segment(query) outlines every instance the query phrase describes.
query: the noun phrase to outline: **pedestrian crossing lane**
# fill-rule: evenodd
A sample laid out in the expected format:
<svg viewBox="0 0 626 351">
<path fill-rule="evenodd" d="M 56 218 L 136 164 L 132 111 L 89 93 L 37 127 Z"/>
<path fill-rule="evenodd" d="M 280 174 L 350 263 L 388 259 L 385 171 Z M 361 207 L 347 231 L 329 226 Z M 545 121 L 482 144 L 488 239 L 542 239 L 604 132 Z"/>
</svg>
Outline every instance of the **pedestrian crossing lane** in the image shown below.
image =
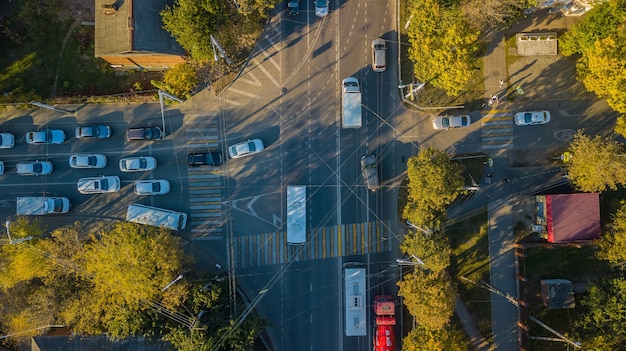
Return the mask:
<svg viewBox="0 0 626 351">
<path fill-rule="evenodd" d="M 188 167 L 189 214 L 191 227 L 191 235 L 195 240 L 220 239 L 222 235 L 222 216 L 221 177 L 217 169 L 209 167 Z M 219 127 L 217 119 L 210 116 L 202 116 L 186 129 L 186 144 L 188 152 L 199 151 L 203 152 L 219 148 Z"/>
<path fill-rule="evenodd" d="M 482 123 L 482 149 L 508 149 L 513 148 L 513 116 L 511 111 L 505 110 L 490 110 L 489 112 L 483 115 L 481 119 Z"/>
</svg>

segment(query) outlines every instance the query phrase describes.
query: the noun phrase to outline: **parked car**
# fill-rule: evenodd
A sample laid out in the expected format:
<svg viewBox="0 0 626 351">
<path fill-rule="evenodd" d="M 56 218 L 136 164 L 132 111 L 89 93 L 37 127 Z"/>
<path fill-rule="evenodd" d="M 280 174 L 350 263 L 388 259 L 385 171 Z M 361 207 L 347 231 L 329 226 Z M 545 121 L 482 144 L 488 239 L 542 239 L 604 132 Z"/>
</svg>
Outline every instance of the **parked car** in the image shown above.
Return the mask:
<svg viewBox="0 0 626 351">
<path fill-rule="evenodd" d="M 0 175 L 3 175 L 4 173 L 4 162 L 2 161 L 0 161 Z"/>
<path fill-rule="evenodd" d="M 221 165 L 223 161 L 222 154 L 217 151 L 209 151 L 211 152 L 197 153 L 188 153 L 188 164 L 190 167 L 203 166 L 207 165 L 210 166 L 217 166 Z"/>
<path fill-rule="evenodd" d="M 126 137 L 127 141 L 136 140 L 161 140 L 163 136 L 162 137 L 162 132 L 161 128 L 157 127 L 141 127 L 137 128 L 130 128 L 127 130 Z"/>
<path fill-rule="evenodd" d="M 80 126 L 76 128 L 75 133 L 76 138 L 93 138 L 100 139 L 109 138 L 111 135 L 111 127 L 104 125 L 98 126 Z"/>
<path fill-rule="evenodd" d="M 291 16 L 295 16 L 299 14 L 299 0 L 290 0 L 288 3 L 288 14 Z"/>
<path fill-rule="evenodd" d="M 258 139 L 252 139 L 254 140 L 249 140 L 232 145 L 228 147 L 228 151 L 230 158 L 237 158 L 257 153 L 265 149 L 262 140 Z"/>
<path fill-rule="evenodd" d="M 372 49 L 372 70 L 375 72 L 384 72 L 386 69 L 386 44 L 385 40 L 381 38 L 378 38 L 373 40 L 371 45 Z"/>
<path fill-rule="evenodd" d="M 42 131 L 27 132 L 25 139 L 28 144 L 61 144 L 65 142 L 66 137 L 64 131 L 60 130 L 45 130 Z"/>
<path fill-rule="evenodd" d="M 47 175 L 51 174 L 53 170 L 53 166 L 51 162 L 47 161 L 40 161 L 36 160 L 38 161 L 33 161 L 21 162 L 17 164 L 17 173 L 21 175 L 37 175 L 35 176 L 43 175 Z"/>
<path fill-rule="evenodd" d="M 69 156 L 69 164 L 71 168 L 103 168 L 107 165 L 107 160 L 105 155 L 97 154 L 74 154 Z"/>
<path fill-rule="evenodd" d="M 471 123 L 471 119 L 469 115 L 457 115 L 453 116 L 449 115 L 445 115 L 441 116 L 436 116 L 433 120 L 433 128 L 437 130 L 455 128 L 462 128 L 469 127 Z"/>
<path fill-rule="evenodd" d="M 148 171 L 152 170 L 156 167 L 157 163 L 155 158 L 150 156 L 141 156 L 139 157 L 133 157 L 123 158 L 119 160 L 119 167 L 122 172 L 131 172 Z"/>
<path fill-rule="evenodd" d="M 379 182 L 377 166 L 376 161 L 376 157 L 373 155 L 366 155 L 361 158 L 361 165 L 362 175 L 368 189 L 372 191 L 378 190 L 380 186 Z"/>
<path fill-rule="evenodd" d="M 544 124 L 550 122 L 551 117 L 550 112 L 545 110 L 539 111 L 526 111 L 518 112 L 515 116 L 515 124 L 519 126 L 523 126 Z"/>
<path fill-rule="evenodd" d="M 14 148 L 14 135 L 10 133 L 0 133 L 0 149 Z"/>
<path fill-rule="evenodd" d="M 135 187 L 134 192 L 138 195 L 160 195 L 167 194 L 170 189 L 170 183 L 166 180 L 163 179 L 159 180 L 149 180 L 139 181 L 135 183 Z"/>
<path fill-rule="evenodd" d="M 328 0 L 315 0 L 315 14 L 320 17 L 324 17 L 324 16 L 328 15 L 329 9 L 329 5 Z"/>
<path fill-rule="evenodd" d="M 119 177 L 115 176 L 100 176 L 96 177 L 92 177 L 82 178 L 78 180 L 77 185 L 78 191 L 83 194 L 98 194 L 112 192 L 118 192 L 120 189 L 120 181 Z"/>
</svg>

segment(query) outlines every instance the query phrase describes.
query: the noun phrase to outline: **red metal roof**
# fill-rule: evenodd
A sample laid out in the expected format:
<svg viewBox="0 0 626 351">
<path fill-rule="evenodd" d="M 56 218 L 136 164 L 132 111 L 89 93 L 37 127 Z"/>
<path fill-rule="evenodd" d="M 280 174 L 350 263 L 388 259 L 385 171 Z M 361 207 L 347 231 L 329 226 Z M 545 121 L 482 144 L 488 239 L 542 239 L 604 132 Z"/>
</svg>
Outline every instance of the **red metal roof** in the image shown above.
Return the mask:
<svg viewBox="0 0 626 351">
<path fill-rule="evenodd" d="M 568 194 L 546 195 L 548 242 L 555 243 L 560 243 L 580 241 L 588 241 L 600 238 L 601 231 L 600 218 L 599 193 L 579 193 L 577 194 Z"/>
</svg>

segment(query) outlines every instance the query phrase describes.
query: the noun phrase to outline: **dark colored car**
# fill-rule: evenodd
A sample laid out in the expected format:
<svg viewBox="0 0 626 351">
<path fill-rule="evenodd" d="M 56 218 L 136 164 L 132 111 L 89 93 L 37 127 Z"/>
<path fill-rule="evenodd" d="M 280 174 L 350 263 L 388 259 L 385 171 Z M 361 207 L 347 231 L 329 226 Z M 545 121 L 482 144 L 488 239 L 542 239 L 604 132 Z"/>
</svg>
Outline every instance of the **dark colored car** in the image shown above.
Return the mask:
<svg viewBox="0 0 626 351">
<path fill-rule="evenodd" d="M 161 128 L 157 127 L 141 127 L 139 128 L 130 128 L 127 130 L 126 137 L 127 140 L 162 140 L 162 132 Z"/>
<path fill-rule="evenodd" d="M 76 128 L 75 133 L 76 138 L 95 138 L 99 139 L 108 138 L 111 136 L 111 127 L 104 125 L 100 125 L 98 126 L 81 126 Z"/>
<path fill-rule="evenodd" d="M 290 0 L 288 3 L 288 14 L 291 16 L 295 16 L 299 14 L 300 13 L 299 8 L 299 0 Z"/>
<path fill-rule="evenodd" d="M 188 164 L 190 167 L 203 166 L 218 166 L 222 164 L 223 160 L 222 154 L 217 151 L 210 151 L 212 152 L 200 153 L 202 152 L 188 153 Z"/>
</svg>

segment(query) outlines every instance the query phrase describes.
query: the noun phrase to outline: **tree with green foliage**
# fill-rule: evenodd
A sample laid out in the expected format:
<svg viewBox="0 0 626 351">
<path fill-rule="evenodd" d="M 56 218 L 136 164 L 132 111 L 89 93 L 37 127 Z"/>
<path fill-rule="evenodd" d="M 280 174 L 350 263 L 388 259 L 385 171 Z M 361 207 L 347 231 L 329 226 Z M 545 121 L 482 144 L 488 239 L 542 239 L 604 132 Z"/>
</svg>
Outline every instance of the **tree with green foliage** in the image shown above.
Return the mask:
<svg viewBox="0 0 626 351">
<path fill-rule="evenodd" d="M 19 297 L 3 310 L 6 333 L 17 333 L 51 324 L 61 324 L 69 326 L 74 332 L 84 334 L 107 334 L 113 337 L 122 337 L 150 332 L 155 321 L 155 314 L 147 309 L 155 304 L 161 308 L 173 309 L 178 308 L 187 295 L 188 288 L 184 280 L 164 291 L 160 290 L 185 269 L 187 259 L 182 250 L 179 239 L 171 235 L 168 230 L 125 222 L 115 224 L 111 229 L 101 231 L 98 236 L 92 235 L 88 242 L 80 241 L 81 229 L 80 224 L 57 229 L 47 238 L 41 238 L 43 232 L 37 221 L 30 221 L 25 217 L 18 217 L 11 225 L 12 239 L 36 236 L 40 238 L 20 243 L 2 246 L 0 253 L 0 280 L 4 294 Z M 41 329 L 19 336 L 28 337 L 46 331 Z"/>
<path fill-rule="evenodd" d="M 407 196 L 407 203 L 403 211 L 403 217 L 418 226 L 433 229 L 438 229 L 441 223 L 446 217 L 446 209 L 463 191 L 464 180 L 461 166 L 450 161 L 450 157 L 444 152 L 430 148 L 419 150 L 418 155 L 411 157 L 407 164 L 408 183 Z"/>
<path fill-rule="evenodd" d="M 198 84 L 197 70 L 195 66 L 189 63 L 181 63 L 164 72 L 162 79 L 158 81 L 152 79 L 151 83 L 154 87 L 180 98 L 185 99 L 191 98 Z"/>
<path fill-rule="evenodd" d="M 238 11 L 246 17 L 255 16 L 259 18 L 268 18 L 269 10 L 273 9 L 278 2 L 278 0 L 238 0 L 237 2 L 239 5 Z"/>
<path fill-rule="evenodd" d="M 585 336 L 583 339 L 583 348 L 590 350 L 621 350 L 626 349 L 626 279 L 621 278 L 604 279 L 593 282 L 588 289 L 588 294 L 582 298 L 581 303 L 587 310 L 575 324 L 581 328 L 581 334 Z"/>
<path fill-rule="evenodd" d="M 80 294 L 70 301 L 62 315 L 65 323 L 73 326 L 74 330 L 90 334 L 95 334 L 105 332 L 114 337 L 123 337 L 140 333 L 149 326 L 149 320 L 143 312 L 156 301 L 163 301 L 165 295 L 178 296 L 168 301 L 174 301 L 174 305 L 165 307 L 174 308 L 179 306 L 187 293 L 186 285 L 181 281 L 163 292 L 160 290 L 184 270 L 186 259 L 181 247 L 179 238 L 171 235 L 169 230 L 147 226 L 143 226 L 128 222 L 122 222 L 114 225 L 110 230 L 100 232 L 98 236 L 92 235 L 91 240 L 86 245 L 80 259 L 82 279 L 88 280 L 90 286 L 81 290 Z"/>
<path fill-rule="evenodd" d="M 585 192 L 600 192 L 609 189 L 616 190 L 618 185 L 622 185 L 626 184 L 626 159 L 624 156 L 624 148 L 622 144 L 610 138 L 598 136 L 592 137 L 588 136 L 580 129 L 570 143 L 568 150 L 572 155 L 571 159 L 567 164 L 569 178 L 578 189 Z"/>
<path fill-rule="evenodd" d="M 403 242 L 400 245 L 401 250 L 410 257 L 415 256 L 424 262 L 425 267 L 435 274 L 437 274 L 446 269 L 450 264 L 451 249 L 447 237 L 440 232 L 436 232 L 430 235 L 427 235 L 421 232 L 410 231 L 404 238 Z"/>
<path fill-rule="evenodd" d="M 457 6 L 447 8 L 441 5 L 438 0 L 414 0 L 410 2 L 412 18 L 407 32 L 411 46 L 409 50 L 409 58 L 414 62 L 414 75 L 421 81 L 442 89 L 450 96 L 456 96 L 465 89 L 476 68 L 476 57 L 479 47 L 478 41 L 480 33 L 476 30 L 471 29 L 467 23 L 463 14 Z"/>
<path fill-rule="evenodd" d="M 436 329 L 425 327 L 419 325 L 411 330 L 407 336 L 403 338 L 402 347 L 402 351 L 439 351 L 443 350 L 450 351 L 465 351 L 470 349 L 469 344 L 465 339 L 464 334 L 453 326 L 448 326 L 442 329 Z"/>
<path fill-rule="evenodd" d="M 582 81 L 587 89 L 602 98 L 606 98 L 610 107 L 621 114 L 616 123 L 615 132 L 626 136 L 626 89 L 623 88 L 626 81 L 626 36 L 623 29 L 626 24 L 626 0 L 610 0 L 598 4 L 587 14 L 582 22 L 576 24 L 563 36 L 559 40 L 559 49 L 562 55 L 569 56 L 575 54 L 581 54 L 577 64 L 578 79 Z"/>
<path fill-rule="evenodd" d="M 399 290 L 398 294 L 404 298 L 404 303 L 411 315 L 415 317 L 416 323 L 421 326 L 433 329 L 441 329 L 448 324 L 450 319 L 454 312 L 454 308 L 456 295 L 455 287 L 449 275 L 444 270 L 437 274 L 432 273 L 426 270 L 417 269 L 413 272 L 403 276 L 403 279 L 397 283 Z"/>
<path fill-rule="evenodd" d="M 219 26 L 224 25 L 227 21 L 229 12 L 227 6 L 227 2 L 219 0 L 205 0 L 201 1 L 189 0 L 176 0 L 173 6 L 166 5 L 165 9 L 161 10 L 161 15 L 164 26 L 163 28 L 174 36 L 179 44 L 189 53 L 191 57 L 200 62 L 207 62 L 213 58 L 213 51 L 210 39 L 210 35 L 215 34 Z"/>
<path fill-rule="evenodd" d="M 604 232 L 598 243 L 600 249 L 597 253 L 598 258 L 607 261 L 612 264 L 623 266 L 626 262 L 626 202 L 622 200 L 621 206 L 612 217 L 612 221 L 610 226 L 610 230 Z"/>
<path fill-rule="evenodd" d="M 6 290 L 11 288 L 21 282 L 44 277 L 50 269 L 46 258 L 40 255 L 33 254 L 37 249 L 45 232 L 45 227 L 40 220 L 30 220 L 25 216 L 18 216 L 11 222 L 9 230 L 13 244 L 4 245 L 0 247 L 0 289 Z M 31 236 L 32 240 L 19 242 Z"/>
<path fill-rule="evenodd" d="M 169 332 L 163 339 L 170 341 L 179 351 L 189 351 L 230 350 L 241 351 L 252 350 L 257 333 L 265 326 L 265 322 L 254 312 L 248 315 L 242 323 L 235 327 L 236 323 L 232 319 L 232 315 L 228 309 L 229 303 L 229 297 L 223 282 L 213 281 L 205 286 L 198 284 L 192 288 L 186 307 L 193 315 L 201 315 L 191 330 L 178 324 L 172 324 L 168 326 Z M 241 302 L 241 306 L 246 305 Z"/>
</svg>

